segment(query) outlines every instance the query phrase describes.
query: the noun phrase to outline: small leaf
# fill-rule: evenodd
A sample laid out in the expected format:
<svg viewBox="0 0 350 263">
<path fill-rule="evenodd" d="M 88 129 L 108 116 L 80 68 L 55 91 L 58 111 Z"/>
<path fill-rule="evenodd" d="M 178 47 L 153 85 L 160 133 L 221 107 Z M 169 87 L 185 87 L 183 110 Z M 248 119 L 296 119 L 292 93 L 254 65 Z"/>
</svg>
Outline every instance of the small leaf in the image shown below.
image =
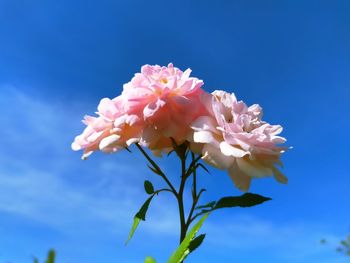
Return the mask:
<svg viewBox="0 0 350 263">
<path fill-rule="evenodd" d="M 216 204 L 214 208 L 215 209 L 223 208 L 236 207 L 250 207 L 263 203 L 263 202 L 271 200 L 271 198 L 266 197 L 256 194 L 248 193 L 246 193 L 240 196 L 224 197 L 219 200 Z"/>
<path fill-rule="evenodd" d="M 39 261 L 35 256 L 34 259 L 34 263 L 39 263 Z"/>
<path fill-rule="evenodd" d="M 214 201 L 210 202 L 204 205 L 198 206 L 194 209 L 212 208 L 213 208 L 216 203 L 217 202 Z"/>
<path fill-rule="evenodd" d="M 125 243 L 126 246 L 129 241 L 130 241 L 134 234 L 141 220 L 141 219 L 135 216 L 134 219 L 132 227 L 129 234 L 128 238 Z"/>
<path fill-rule="evenodd" d="M 140 209 L 136 214 L 135 216 L 139 218 L 144 221 L 145 221 L 146 214 L 149 207 L 149 205 L 151 201 L 154 196 L 153 194 L 152 196 L 147 199 L 145 203 L 144 203 Z"/>
<path fill-rule="evenodd" d="M 208 217 L 209 213 L 207 213 L 200 219 L 188 233 L 180 245 L 174 252 L 167 262 L 168 263 L 178 263 L 182 262 L 191 251 L 189 249 L 190 244 L 192 240 L 194 240 L 196 234 L 201 227 L 203 223 L 206 219 Z"/>
<path fill-rule="evenodd" d="M 161 172 L 155 168 L 154 168 L 147 164 L 148 168 L 153 172 L 158 175 L 161 175 Z"/>
<path fill-rule="evenodd" d="M 207 234 L 202 234 L 196 237 L 196 238 L 192 240 L 188 248 L 189 248 L 190 253 L 192 252 L 199 247 L 202 243 L 206 235 Z"/>
<path fill-rule="evenodd" d="M 156 263 L 156 260 L 152 257 L 148 256 L 148 258 L 147 256 L 144 262 L 145 263 Z"/>
<path fill-rule="evenodd" d="M 149 205 L 154 195 L 152 195 L 152 196 L 148 198 L 134 217 L 134 219 L 132 227 L 129 233 L 129 234 L 128 238 L 125 243 L 126 244 L 130 241 L 134 234 L 141 220 L 145 221 L 147 211 L 149 207 Z"/>
<path fill-rule="evenodd" d="M 147 194 L 153 194 L 154 192 L 154 188 L 151 182 L 147 180 L 145 180 L 144 185 L 145 190 Z"/>
<path fill-rule="evenodd" d="M 50 250 L 48 254 L 47 261 L 46 259 L 45 263 L 54 263 L 55 261 L 55 252 L 54 250 Z"/>
<path fill-rule="evenodd" d="M 209 170 L 202 164 L 200 163 L 199 162 L 196 166 L 196 168 L 200 167 L 206 171 L 206 172 L 210 174 Z"/>
</svg>

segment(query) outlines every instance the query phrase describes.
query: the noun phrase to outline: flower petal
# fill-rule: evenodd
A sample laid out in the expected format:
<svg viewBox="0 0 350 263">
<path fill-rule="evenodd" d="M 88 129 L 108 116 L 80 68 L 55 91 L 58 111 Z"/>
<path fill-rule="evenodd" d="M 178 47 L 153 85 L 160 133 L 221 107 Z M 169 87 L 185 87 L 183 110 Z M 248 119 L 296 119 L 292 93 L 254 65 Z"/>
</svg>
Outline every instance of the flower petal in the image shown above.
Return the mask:
<svg viewBox="0 0 350 263">
<path fill-rule="evenodd" d="M 166 104 L 163 100 L 158 99 L 154 102 L 152 102 L 147 105 L 144 109 L 143 112 L 145 120 L 146 119 L 152 116 Z"/>
<path fill-rule="evenodd" d="M 198 118 L 191 124 L 191 128 L 196 131 L 207 130 L 205 131 L 217 132 L 215 127 L 216 127 L 214 119 L 208 116 L 202 116 Z"/>
<path fill-rule="evenodd" d="M 277 181 L 281 183 L 286 184 L 288 183 L 288 178 L 281 172 L 276 168 L 274 166 L 272 169 L 274 176 L 274 177 Z"/>
<path fill-rule="evenodd" d="M 238 158 L 236 159 L 238 167 L 243 171 L 243 172 L 252 177 L 256 177 L 258 178 L 270 176 L 272 174 L 272 170 L 260 164 L 256 161 L 249 161 L 243 158 Z"/>
<path fill-rule="evenodd" d="M 99 144 L 99 149 L 102 151 L 108 151 L 108 149 L 109 147 L 120 139 L 120 136 L 115 134 L 114 134 L 112 135 L 111 135 L 102 139 L 100 143 Z"/>
<path fill-rule="evenodd" d="M 227 169 L 233 164 L 234 160 L 234 158 L 230 157 L 228 157 L 222 154 L 219 148 L 215 147 L 210 144 L 205 144 L 202 151 L 203 155 L 202 159 L 207 163 L 219 169 Z"/>
<path fill-rule="evenodd" d="M 245 192 L 249 190 L 250 185 L 251 181 L 251 177 L 247 175 L 238 168 L 237 165 L 233 165 L 228 171 L 230 177 L 234 183 L 237 188 Z"/>
<path fill-rule="evenodd" d="M 193 138 L 194 142 L 201 143 L 212 143 L 216 141 L 212 133 L 211 132 L 202 130 L 203 131 L 195 131 L 193 134 Z"/>
<path fill-rule="evenodd" d="M 224 141 L 220 143 L 220 149 L 223 154 L 227 156 L 238 157 L 236 158 L 241 158 L 248 154 L 250 154 L 249 153 L 239 148 L 233 146 L 229 144 L 225 141 Z"/>
</svg>

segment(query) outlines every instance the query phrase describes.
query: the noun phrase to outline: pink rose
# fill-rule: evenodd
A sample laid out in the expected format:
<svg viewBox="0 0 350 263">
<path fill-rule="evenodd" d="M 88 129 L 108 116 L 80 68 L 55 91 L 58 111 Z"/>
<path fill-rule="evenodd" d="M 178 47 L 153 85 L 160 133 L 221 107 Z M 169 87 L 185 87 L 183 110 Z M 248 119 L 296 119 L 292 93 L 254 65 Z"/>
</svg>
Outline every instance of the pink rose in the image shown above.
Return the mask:
<svg viewBox="0 0 350 263">
<path fill-rule="evenodd" d="M 142 128 L 142 123 L 137 116 L 127 114 L 124 109 L 125 105 L 122 97 L 120 96 L 111 100 L 107 98 L 102 99 L 98 107 L 98 117 L 85 116 L 83 123 L 87 125 L 87 126 L 81 135 L 77 136 L 72 144 L 72 150 L 84 150 L 83 159 L 85 159 L 95 151 L 100 150 L 106 152 L 114 152 L 128 146 L 132 143 L 139 140 Z"/>
<path fill-rule="evenodd" d="M 126 111 L 130 114 L 134 114 L 145 120 L 145 126 L 143 131 L 142 140 L 144 144 L 154 151 L 167 149 L 172 147 L 170 137 L 174 138 L 179 144 L 185 141 L 191 132 L 189 125 L 198 117 L 207 113 L 204 105 L 202 101 L 206 94 L 201 88 L 203 82 L 196 78 L 190 76 L 191 70 L 189 69 L 183 72 L 169 63 L 168 67 L 146 65 L 141 68 L 141 73 L 137 73 L 129 83 L 125 84 L 122 94 L 126 101 Z"/>
<path fill-rule="evenodd" d="M 271 125 L 261 120 L 262 116 L 262 110 L 260 106 L 256 104 L 249 107 L 243 102 L 237 100 L 234 94 L 230 94 L 223 91 L 216 91 L 212 93 L 211 107 L 212 109 L 212 114 L 208 116 L 202 116 L 195 120 L 191 125 L 194 131 L 193 138 L 193 142 L 201 144 L 202 159 L 209 164 L 220 169 L 228 170 L 230 176 L 237 187 L 244 191 L 248 190 L 252 178 L 258 178 L 273 175 L 280 182 L 287 183 L 287 179 L 276 167 L 276 165 L 281 165 L 280 156 L 287 148 L 279 145 L 286 141 L 285 138 L 278 136 L 282 131 L 282 127 L 278 125 Z M 193 145 L 198 148 L 198 145 Z"/>
</svg>

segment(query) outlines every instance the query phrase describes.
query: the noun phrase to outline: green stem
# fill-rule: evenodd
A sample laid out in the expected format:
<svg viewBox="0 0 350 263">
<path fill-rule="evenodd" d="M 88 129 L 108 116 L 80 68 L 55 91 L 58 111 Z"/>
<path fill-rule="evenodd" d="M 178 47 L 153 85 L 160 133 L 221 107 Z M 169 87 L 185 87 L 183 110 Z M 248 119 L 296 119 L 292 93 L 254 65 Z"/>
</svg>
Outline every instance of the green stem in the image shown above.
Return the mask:
<svg viewBox="0 0 350 263">
<path fill-rule="evenodd" d="M 163 178 L 170 188 L 175 195 L 176 197 L 177 193 L 174 187 L 160 168 L 142 148 L 137 142 L 136 145 L 140 151 L 152 165 L 159 173 L 159 175 Z"/>
<path fill-rule="evenodd" d="M 186 158 L 184 152 L 185 152 L 184 150 L 181 155 L 179 155 L 180 160 L 181 158 L 181 181 L 180 186 L 177 197 L 179 209 L 180 223 L 180 244 L 184 240 L 187 231 L 186 226 L 185 216 L 184 209 L 183 194 L 186 181 L 187 177 L 186 176 Z"/>
<path fill-rule="evenodd" d="M 192 204 L 188 217 L 186 221 L 186 226 L 187 230 L 188 228 L 191 223 L 191 218 L 197 203 L 199 198 L 199 196 L 197 196 L 197 192 L 196 175 L 196 168 L 192 170 L 193 175 L 193 179 L 192 196 Z M 190 164 L 195 165 L 196 163 L 195 154 L 192 152 L 191 151 L 192 163 Z"/>
<path fill-rule="evenodd" d="M 204 214 L 206 213 L 199 213 L 197 214 L 192 217 L 194 210 L 199 200 L 201 195 L 205 190 L 206 189 L 201 189 L 201 190 L 193 201 L 193 204 L 189 215 L 186 223 L 187 225 L 187 229 L 193 221 L 200 215 Z"/>
<path fill-rule="evenodd" d="M 197 195 L 197 190 L 196 165 L 199 160 L 201 156 L 195 158 L 195 154 L 191 152 L 192 160 L 188 168 L 186 168 L 186 163 L 187 155 L 186 153 L 188 149 L 187 145 L 185 144 L 179 146 L 175 145 L 174 148 L 181 162 L 181 180 L 178 192 L 160 168 L 137 142 L 136 144 L 137 147 L 140 151 L 150 163 L 157 172 L 164 180 L 166 182 L 170 189 L 160 189 L 153 194 L 157 194 L 164 191 L 172 192 L 175 196 L 177 200 L 179 209 L 180 225 L 180 244 L 184 239 L 190 225 L 198 215 L 198 214 L 193 217 L 192 216 L 201 195 L 205 191 L 202 189 Z M 187 179 L 192 175 L 193 173 L 192 198 L 192 205 L 189 212 L 187 219 L 185 217 L 184 198 L 183 196 Z"/>
</svg>

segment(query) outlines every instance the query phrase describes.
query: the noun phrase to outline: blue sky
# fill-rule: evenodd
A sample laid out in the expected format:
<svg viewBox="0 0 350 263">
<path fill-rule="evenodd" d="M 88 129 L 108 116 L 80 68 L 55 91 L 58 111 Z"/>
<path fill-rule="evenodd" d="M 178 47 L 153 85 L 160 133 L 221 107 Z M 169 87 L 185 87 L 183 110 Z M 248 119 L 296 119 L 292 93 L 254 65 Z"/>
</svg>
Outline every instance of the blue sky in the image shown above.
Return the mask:
<svg viewBox="0 0 350 263">
<path fill-rule="evenodd" d="M 26 263 L 31 261 L 33 255 L 43 257 L 51 246 L 57 249 L 59 262 L 67 263 L 74 262 L 142 262 L 146 255 L 152 255 L 163 263 L 177 245 L 177 216 L 174 200 L 168 196 L 160 196 L 152 203 L 146 223 L 142 224 L 128 247 L 124 245 L 133 216 L 146 197 L 143 191 L 143 181 L 150 178 L 158 187 L 162 183 L 145 168 L 145 163 L 139 154 L 124 152 L 112 155 L 95 154 L 86 161 L 80 161 L 80 154 L 70 150 L 70 142 L 84 129 L 80 121 L 85 114 L 93 114 L 100 99 L 104 97 L 115 97 L 121 92 L 121 88 L 144 63 L 165 65 L 171 62 L 180 69 L 192 68 L 194 76 L 204 80 L 206 90 L 223 89 L 234 93 L 249 104 L 258 103 L 264 108 L 266 121 L 284 126 L 283 133 L 292 149 L 283 158 L 285 165 L 284 172 L 289 178 L 289 185 L 280 185 L 271 178 L 254 181 L 250 191 L 272 197 L 272 201 L 250 209 L 225 210 L 211 215 L 203 229 L 207 234 L 204 245 L 187 260 L 191 262 L 343 263 L 347 260 L 333 251 L 337 240 L 345 236 L 349 229 L 350 215 L 349 137 L 350 121 L 350 1 L 135 1 L 26 1 L 2 0 L 0 4 L 0 103 L 1 113 L 0 182 L 0 262 Z M 203 174 L 200 181 L 208 189 L 203 201 L 215 200 L 222 196 L 239 194 L 225 173 L 211 169 L 211 175 Z M 161 160 L 162 165 L 168 169 L 173 180 L 177 178 L 176 167 L 171 160 Z M 319 244 L 320 238 L 327 238 L 331 244 L 324 246 Z"/>
</svg>

